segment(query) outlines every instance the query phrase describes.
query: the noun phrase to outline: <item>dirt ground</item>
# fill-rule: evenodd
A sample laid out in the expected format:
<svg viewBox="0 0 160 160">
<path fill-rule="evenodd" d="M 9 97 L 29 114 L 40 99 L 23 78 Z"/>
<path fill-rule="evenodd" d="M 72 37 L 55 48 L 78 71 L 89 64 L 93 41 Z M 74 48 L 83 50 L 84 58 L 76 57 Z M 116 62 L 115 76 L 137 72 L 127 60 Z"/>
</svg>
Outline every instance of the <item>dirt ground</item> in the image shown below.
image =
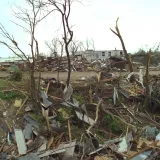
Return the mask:
<svg viewBox="0 0 160 160">
<path fill-rule="evenodd" d="M 96 76 L 97 74 L 97 73 L 93 71 L 88 71 L 90 72 L 72 72 L 71 75 L 71 80 L 74 80 L 82 77 L 89 76 Z M 57 78 L 57 72 L 42 72 L 41 75 L 43 78 Z M 60 72 L 60 80 L 65 80 L 67 76 L 67 72 Z M 9 73 L 8 73 L 4 71 L 0 71 L 0 78 L 1 78 L 9 76 Z M 159 75 L 160 73 L 160 71 L 150 71 L 150 74 L 153 75 Z M 126 75 L 129 73 L 127 72 L 122 72 L 121 75 Z M 120 72 L 114 72 L 118 77 L 120 74 Z"/>
</svg>

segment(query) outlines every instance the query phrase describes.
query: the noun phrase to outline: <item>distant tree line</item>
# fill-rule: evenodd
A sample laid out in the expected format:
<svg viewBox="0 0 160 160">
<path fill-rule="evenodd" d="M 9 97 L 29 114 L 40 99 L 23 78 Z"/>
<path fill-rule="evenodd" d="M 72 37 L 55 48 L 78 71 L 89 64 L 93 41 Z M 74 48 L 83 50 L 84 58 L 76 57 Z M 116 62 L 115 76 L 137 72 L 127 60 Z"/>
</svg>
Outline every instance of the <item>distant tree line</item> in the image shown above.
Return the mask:
<svg viewBox="0 0 160 160">
<path fill-rule="evenodd" d="M 139 49 L 139 51 L 132 55 L 131 56 L 133 61 L 135 62 L 139 62 L 143 64 L 144 65 L 146 65 L 147 61 L 147 52 L 145 50 L 141 49 Z M 160 51 L 153 51 L 151 55 L 151 59 L 150 64 L 153 66 L 158 66 L 160 63 Z"/>
</svg>

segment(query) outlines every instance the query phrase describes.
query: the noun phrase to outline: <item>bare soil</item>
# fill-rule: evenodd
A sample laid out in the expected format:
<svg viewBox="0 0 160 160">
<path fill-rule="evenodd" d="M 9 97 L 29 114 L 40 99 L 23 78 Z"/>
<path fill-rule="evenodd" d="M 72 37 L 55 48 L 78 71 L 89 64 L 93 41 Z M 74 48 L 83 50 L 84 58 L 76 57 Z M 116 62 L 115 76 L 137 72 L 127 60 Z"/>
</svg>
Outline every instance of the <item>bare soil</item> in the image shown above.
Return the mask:
<svg viewBox="0 0 160 160">
<path fill-rule="evenodd" d="M 71 75 L 71 79 L 72 81 L 82 77 L 91 76 L 96 76 L 97 74 L 97 73 L 93 71 L 89 71 L 87 72 L 72 72 Z M 42 72 L 41 74 L 42 78 L 56 78 L 57 80 L 57 72 Z M 66 72 L 60 72 L 60 80 L 66 80 L 67 76 L 68 73 Z M 0 71 L 0 78 L 8 77 L 10 74 L 4 71 Z M 160 75 L 160 71 L 150 71 L 150 75 Z M 127 72 L 123 72 L 121 73 L 122 77 L 123 75 L 127 75 L 129 73 Z M 120 72 L 114 72 L 118 77 L 120 74 Z"/>
</svg>

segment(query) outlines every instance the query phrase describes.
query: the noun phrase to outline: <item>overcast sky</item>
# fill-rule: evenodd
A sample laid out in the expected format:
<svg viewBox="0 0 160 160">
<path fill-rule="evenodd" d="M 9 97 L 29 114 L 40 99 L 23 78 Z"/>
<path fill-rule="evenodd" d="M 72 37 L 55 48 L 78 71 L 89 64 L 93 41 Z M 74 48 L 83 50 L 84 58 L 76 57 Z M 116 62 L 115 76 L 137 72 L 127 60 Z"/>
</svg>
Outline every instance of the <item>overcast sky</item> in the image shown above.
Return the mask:
<svg viewBox="0 0 160 160">
<path fill-rule="evenodd" d="M 122 49 L 119 39 L 110 31 L 110 27 L 114 29 L 117 17 L 119 17 L 119 27 L 125 43 L 128 52 L 132 53 L 136 52 L 140 48 L 146 48 L 146 44 L 148 47 L 153 47 L 155 43 L 160 43 L 160 0 L 88 0 L 84 5 L 78 4 L 74 4 L 71 13 L 71 17 L 70 22 L 73 26 L 74 35 L 76 39 L 85 42 L 86 38 L 93 39 L 95 44 L 95 49 L 98 50 Z M 11 7 L 15 3 L 19 5 L 25 6 L 24 0 L 6 0 L 1 2 L 0 9 L 0 22 L 4 25 L 11 35 L 13 35 L 21 48 L 26 51 L 29 52 L 28 46 L 29 42 L 29 38 L 27 34 L 20 28 L 10 21 L 15 19 L 12 14 Z M 38 26 L 36 34 L 39 42 L 40 52 L 44 52 L 46 53 L 49 51 L 43 41 L 49 40 L 57 36 L 62 37 L 62 31 L 57 31 L 61 26 L 59 19 L 60 17 L 56 14 L 52 14 Z M 12 56 L 11 52 L 1 45 L 0 46 L 0 56 L 3 57 Z M 0 40 L 4 40 L 2 36 L 0 36 Z"/>
</svg>

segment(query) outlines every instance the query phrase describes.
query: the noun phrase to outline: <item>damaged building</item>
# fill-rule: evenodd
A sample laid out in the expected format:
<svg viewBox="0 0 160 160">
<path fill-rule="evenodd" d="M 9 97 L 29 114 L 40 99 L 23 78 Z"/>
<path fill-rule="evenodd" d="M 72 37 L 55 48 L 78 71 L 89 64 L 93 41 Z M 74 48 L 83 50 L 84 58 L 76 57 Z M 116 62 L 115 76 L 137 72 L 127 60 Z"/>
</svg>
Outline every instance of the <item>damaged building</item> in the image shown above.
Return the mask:
<svg viewBox="0 0 160 160">
<path fill-rule="evenodd" d="M 79 52 L 76 54 L 81 54 L 82 56 L 88 60 L 88 62 L 91 62 L 95 60 L 100 60 L 104 61 L 109 58 L 112 57 L 124 58 L 124 54 L 123 50 L 119 50 L 115 49 L 116 50 L 88 50 Z"/>
</svg>

